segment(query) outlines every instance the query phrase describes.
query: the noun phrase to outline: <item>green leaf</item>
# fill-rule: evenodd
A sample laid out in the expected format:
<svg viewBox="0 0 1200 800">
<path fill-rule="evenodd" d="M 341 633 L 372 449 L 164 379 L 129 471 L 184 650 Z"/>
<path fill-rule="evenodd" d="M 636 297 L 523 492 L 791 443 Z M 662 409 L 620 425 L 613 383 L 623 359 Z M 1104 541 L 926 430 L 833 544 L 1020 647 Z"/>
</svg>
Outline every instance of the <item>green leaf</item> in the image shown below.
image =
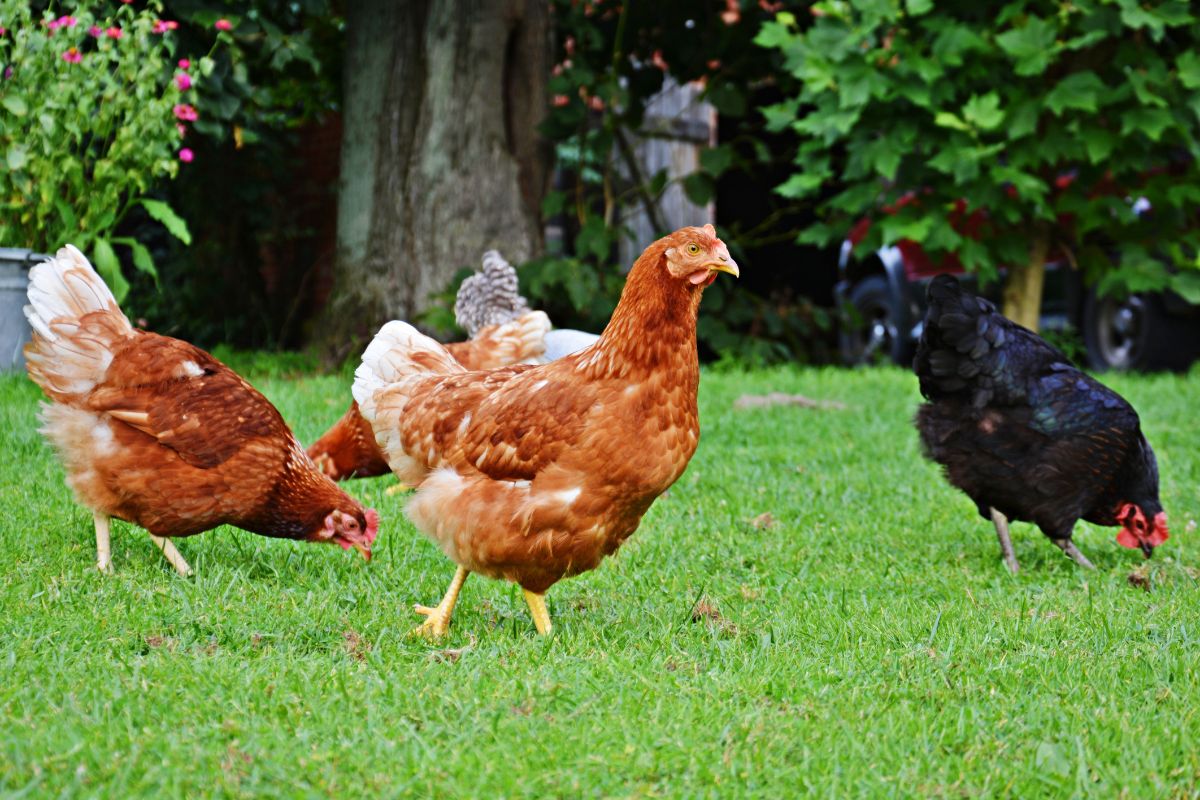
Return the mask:
<svg viewBox="0 0 1200 800">
<path fill-rule="evenodd" d="M 1010 139 L 1018 139 L 1036 131 L 1042 105 L 1037 99 L 1029 99 L 1015 105 L 1009 112 L 1009 118 L 1008 135 Z"/>
<path fill-rule="evenodd" d="M 118 303 L 122 301 L 128 292 L 129 284 L 121 273 L 119 261 L 111 244 L 105 239 L 99 237 L 93 244 L 92 259 L 97 271 L 109 287 Z"/>
<path fill-rule="evenodd" d="M 964 62 L 964 56 L 974 51 L 986 50 L 989 46 L 976 32 L 966 25 L 951 24 L 942 28 L 933 42 L 931 49 L 932 56 L 931 65 L 940 68 L 947 66 L 961 66 Z M 926 80 L 931 80 L 931 76 L 926 76 Z"/>
<path fill-rule="evenodd" d="M 799 100 L 789 100 L 762 108 L 761 112 L 766 121 L 766 127 L 769 132 L 780 132 L 796 119 L 799 104 Z"/>
<path fill-rule="evenodd" d="M 142 272 L 151 276 L 158 282 L 158 273 L 150 251 L 139 241 L 131 237 L 113 237 L 112 243 L 124 245 L 130 247 L 135 268 Z"/>
<path fill-rule="evenodd" d="M 14 144 L 9 147 L 6 157 L 6 161 L 9 169 L 15 172 L 23 168 L 28 160 L 28 154 L 26 148 L 20 145 Z"/>
<path fill-rule="evenodd" d="M 186 245 L 191 245 L 191 236 L 185 221 L 176 214 L 171 207 L 164 202 L 150 199 L 142 199 L 140 202 L 150 216 L 164 225 L 168 231 Z"/>
<path fill-rule="evenodd" d="M 1053 22 L 1032 16 L 1023 27 L 1008 30 L 996 36 L 996 42 L 1015 63 L 1015 72 L 1019 75 L 1026 76 L 1037 75 L 1044 71 L 1054 56 L 1056 31 Z"/>
<path fill-rule="evenodd" d="M 754 39 L 754 43 L 763 48 L 777 48 L 782 49 L 798 37 L 779 18 L 782 14 L 773 21 L 769 20 L 765 22 L 759 32 Z"/>
<path fill-rule="evenodd" d="M 1142 108 L 1127 112 L 1123 117 L 1121 133 L 1123 136 L 1136 132 L 1144 133 L 1149 139 L 1156 142 L 1161 138 L 1163 131 L 1174 123 L 1174 118 L 1170 111 L 1156 108 L 1152 109 Z"/>
<path fill-rule="evenodd" d="M 1192 305 L 1200 305 L 1200 271 L 1193 269 L 1187 269 L 1173 275 L 1170 282 L 1170 288 Z"/>
<path fill-rule="evenodd" d="M 14 94 L 6 94 L 0 101 L 0 105 L 2 105 L 12 114 L 19 117 L 24 116 L 28 111 L 28 106 L 23 98 Z"/>
<path fill-rule="evenodd" d="M 737 117 L 743 116 L 747 109 L 747 103 L 745 95 L 742 89 L 730 82 L 724 81 L 711 87 L 706 94 L 706 98 L 720 113 L 728 116 Z"/>
<path fill-rule="evenodd" d="M 1115 135 L 1106 129 L 1090 127 L 1080 131 L 1080 137 L 1083 139 L 1090 163 L 1098 164 L 1105 160 L 1115 147 L 1119 140 Z"/>
<path fill-rule="evenodd" d="M 701 172 L 689 174 L 683 181 L 683 186 L 685 193 L 690 200 L 697 205 L 706 205 L 715 194 L 716 187 L 713 178 Z"/>
<path fill-rule="evenodd" d="M 700 163 L 704 170 L 714 176 L 719 176 L 727 170 L 733 163 L 733 150 L 729 144 L 703 150 L 700 155 Z"/>
<path fill-rule="evenodd" d="M 158 274 L 155 263 L 149 250 L 140 242 L 135 240 L 130 243 L 134 266 L 140 271 L 153 277 L 157 284 L 158 278 Z"/>
<path fill-rule="evenodd" d="M 53 205 L 58 212 L 62 220 L 63 230 L 70 231 L 76 231 L 79 227 L 78 219 L 74 210 L 66 200 L 60 196 L 56 196 L 53 200 Z M 75 246 L 79 246 L 78 241 Z"/>
<path fill-rule="evenodd" d="M 1044 105 L 1056 115 L 1061 115 L 1062 111 L 1069 108 L 1090 112 L 1096 111 L 1102 94 L 1108 91 L 1103 82 L 1090 70 L 1069 75 L 1057 84 L 1046 97 Z"/>
<path fill-rule="evenodd" d="M 914 17 L 923 15 L 933 10 L 934 6 L 933 0 L 905 0 L 905 4 L 908 15 Z"/>
<path fill-rule="evenodd" d="M 1179 56 L 1176 62 L 1177 73 L 1180 81 L 1185 88 L 1194 90 L 1200 87 L 1200 57 L 1195 51 L 1189 50 Z"/>
<path fill-rule="evenodd" d="M 781 196 L 792 199 L 798 199 L 811 194 L 822 187 L 827 176 L 814 171 L 806 171 L 793 174 L 782 184 L 776 187 L 774 191 Z"/>
<path fill-rule="evenodd" d="M 963 108 L 963 118 L 972 125 L 983 130 L 989 130 L 998 126 L 1004 118 L 1004 112 L 999 109 L 999 97 L 996 92 L 991 92 L 982 96 L 972 96 Z"/>
<path fill-rule="evenodd" d="M 971 127 L 956 115 L 950 112 L 941 111 L 936 114 L 934 120 L 935 124 L 939 126 L 962 131 L 969 131 Z"/>
</svg>

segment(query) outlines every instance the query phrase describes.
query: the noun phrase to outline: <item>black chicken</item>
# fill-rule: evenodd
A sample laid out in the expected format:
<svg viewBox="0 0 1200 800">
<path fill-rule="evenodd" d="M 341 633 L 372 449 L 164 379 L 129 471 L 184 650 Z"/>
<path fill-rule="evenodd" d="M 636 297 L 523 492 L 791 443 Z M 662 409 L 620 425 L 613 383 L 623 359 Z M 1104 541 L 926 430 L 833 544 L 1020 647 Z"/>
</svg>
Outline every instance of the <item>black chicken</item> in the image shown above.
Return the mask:
<svg viewBox="0 0 1200 800">
<path fill-rule="evenodd" d="M 1019 569 L 1008 534 L 1008 519 L 1031 521 L 1081 567 L 1094 567 L 1070 540 L 1078 519 L 1101 525 L 1122 527 L 1116 541 L 1125 547 L 1140 548 L 1146 557 L 1168 538 L 1167 520 L 1159 500 L 1159 483 L 1155 455 L 1141 432 L 1137 413 L 1121 396 L 1072 366 L 1064 355 L 1035 334 L 1000 315 L 992 303 L 964 292 L 953 277 L 941 274 L 928 288 L 928 307 L 914 365 L 926 403 L 918 411 L 916 423 L 927 456 L 943 466 L 947 479 L 973 499 L 982 517 L 993 520 L 1006 564 L 1015 573 Z"/>
</svg>

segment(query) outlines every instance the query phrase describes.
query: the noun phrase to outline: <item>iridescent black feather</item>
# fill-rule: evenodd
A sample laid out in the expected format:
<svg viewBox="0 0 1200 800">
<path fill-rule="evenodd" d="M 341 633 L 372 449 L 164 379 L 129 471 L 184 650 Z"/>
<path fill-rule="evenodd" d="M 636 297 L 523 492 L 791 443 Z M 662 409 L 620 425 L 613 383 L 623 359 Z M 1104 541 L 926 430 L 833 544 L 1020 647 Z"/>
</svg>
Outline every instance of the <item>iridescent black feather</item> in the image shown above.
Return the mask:
<svg viewBox="0 0 1200 800">
<path fill-rule="evenodd" d="M 964 292 L 952 276 L 937 276 L 928 288 L 928 309 L 914 364 L 925 402 L 915 420 L 927 456 L 943 466 L 948 481 L 971 497 L 985 519 L 993 507 L 1010 519 L 1035 522 L 1051 539 L 1067 539 L 1079 518 L 1102 525 L 1115 525 L 1117 507 L 1126 502 L 1138 504 L 1151 516 L 1160 511 L 1157 467 L 1153 452 L 1142 434 L 1137 413 L 1120 395 L 1074 367 L 1063 354 L 1032 332 L 1003 317 L 989 301 Z"/>
</svg>

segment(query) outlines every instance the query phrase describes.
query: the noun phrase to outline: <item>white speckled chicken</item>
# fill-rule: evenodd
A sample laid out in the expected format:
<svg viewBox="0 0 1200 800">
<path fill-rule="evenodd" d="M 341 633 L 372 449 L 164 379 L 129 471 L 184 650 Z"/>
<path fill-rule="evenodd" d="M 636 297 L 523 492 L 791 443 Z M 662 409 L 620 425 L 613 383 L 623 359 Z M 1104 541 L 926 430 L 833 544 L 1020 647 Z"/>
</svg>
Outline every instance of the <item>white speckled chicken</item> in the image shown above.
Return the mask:
<svg viewBox="0 0 1200 800">
<path fill-rule="evenodd" d="M 455 311 L 457 324 L 465 330 L 471 338 L 475 338 L 480 330 L 489 325 L 503 324 L 529 312 L 529 306 L 525 298 L 519 294 L 517 271 L 498 251 L 490 250 L 482 256 L 482 271 L 464 280 L 456 296 Z M 595 334 L 571 329 L 555 329 L 545 332 L 542 363 L 552 361 L 591 345 L 599 337 Z"/>
</svg>

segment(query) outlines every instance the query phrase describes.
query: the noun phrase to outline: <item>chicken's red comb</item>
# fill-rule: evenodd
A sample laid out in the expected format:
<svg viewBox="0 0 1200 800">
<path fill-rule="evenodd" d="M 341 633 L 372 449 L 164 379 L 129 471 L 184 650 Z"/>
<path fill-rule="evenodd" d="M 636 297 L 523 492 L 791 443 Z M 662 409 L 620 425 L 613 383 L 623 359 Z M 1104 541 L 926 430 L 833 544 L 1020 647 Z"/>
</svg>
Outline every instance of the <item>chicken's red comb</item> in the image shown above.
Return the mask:
<svg viewBox="0 0 1200 800">
<path fill-rule="evenodd" d="M 366 528 L 365 535 L 368 543 L 373 543 L 377 536 L 379 524 L 379 513 L 373 508 L 369 508 L 364 511 L 364 515 L 366 520 Z"/>
</svg>

